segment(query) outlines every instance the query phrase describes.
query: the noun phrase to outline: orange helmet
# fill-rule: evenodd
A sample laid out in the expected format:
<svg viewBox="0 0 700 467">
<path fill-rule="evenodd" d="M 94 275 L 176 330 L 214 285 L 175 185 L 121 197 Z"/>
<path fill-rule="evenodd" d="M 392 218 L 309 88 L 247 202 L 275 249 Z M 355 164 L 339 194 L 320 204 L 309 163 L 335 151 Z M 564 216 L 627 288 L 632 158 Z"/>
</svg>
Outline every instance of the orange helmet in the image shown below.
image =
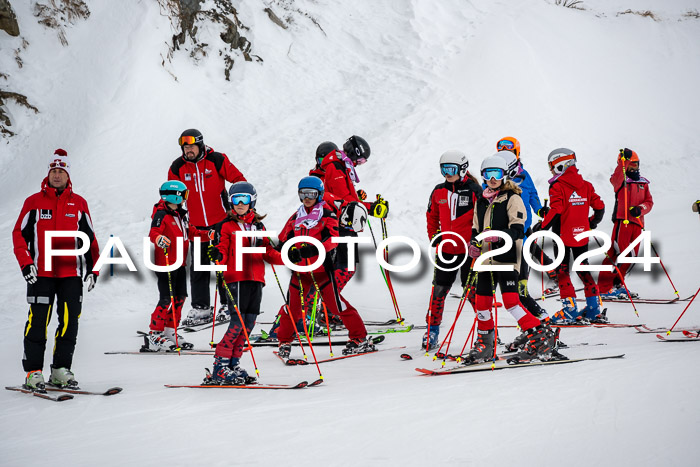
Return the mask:
<svg viewBox="0 0 700 467">
<path fill-rule="evenodd" d="M 624 159 L 625 163 L 625 167 L 627 167 L 631 162 L 635 162 L 639 163 L 639 158 L 636 152 L 630 149 L 626 148 L 622 149 L 620 149 L 620 157 Z"/>
<path fill-rule="evenodd" d="M 520 152 L 520 144 L 518 140 L 513 137 L 508 136 L 500 139 L 497 143 L 497 151 L 501 151 L 505 150 L 513 152 L 519 160 Z"/>
</svg>

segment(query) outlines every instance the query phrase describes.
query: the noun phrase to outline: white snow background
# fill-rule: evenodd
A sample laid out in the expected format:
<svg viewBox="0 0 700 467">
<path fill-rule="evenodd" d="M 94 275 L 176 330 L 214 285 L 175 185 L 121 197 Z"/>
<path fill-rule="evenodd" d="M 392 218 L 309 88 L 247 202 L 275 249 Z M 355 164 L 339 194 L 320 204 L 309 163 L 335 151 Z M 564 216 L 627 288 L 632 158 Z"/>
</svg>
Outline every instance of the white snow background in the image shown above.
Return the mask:
<svg viewBox="0 0 700 467">
<path fill-rule="evenodd" d="M 27 45 L 20 70 L 13 57 L 22 40 L 0 32 L 0 70 L 10 78 L 0 83 L 26 95 L 42 112 L 37 115 L 8 103 L 18 135 L 0 146 L 0 260 L 4 266 L 0 271 L 0 385 L 22 383 L 22 329 L 26 318 L 25 285 L 12 252 L 11 232 L 24 199 L 39 189 L 49 155 L 59 146 L 70 152 L 74 190 L 88 200 L 101 246 L 111 234 L 122 238 L 140 269 L 136 274 L 119 267 L 113 278 L 103 270 L 94 292 L 86 293 L 73 369 L 84 389 L 122 386 L 125 392 L 114 397 L 82 396 L 57 405 L 10 391 L 0 391 L 0 465 L 35 465 L 57 462 L 78 465 L 481 465 L 696 465 L 700 409 L 697 396 L 699 345 L 662 343 L 652 334 L 638 334 L 632 329 L 563 329 L 565 343 L 604 343 L 608 345 L 565 350 L 570 357 L 626 353 L 625 359 L 440 377 L 421 377 L 413 368 L 440 366 L 418 350 L 423 330 L 389 336 L 381 348 L 407 347 L 323 365 L 324 385 L 295 391 L 165 389 L 164 383 L 199 384 L 211 357 L 103 355 L 108 350 L 137 350 L 142 342 L 134 331 L 145 328 L 158 297 L 153 274 L 142 266 L 141 239 L 149 230 L 151 210 L 171 162 L 180 154 L 176 139 L 184 128 L 200 128 L 207 144 L 227 155 L 257 188 L 267 227 L 278 231 L 297 205 L 296 183 L 312 167 L 315 147 L 324 139 L 341 143 L 353 133 L 367 138 L 373 151 L 369 162 L 358 169 L 362 189 L 390 200 L 389 234 L 412 236 L 428 253 L 424 214 L 430 190 L 441 181 L 437 158 L 452 147 L 468 153 L 474 174 L 502 136 L 513 135 L 522 143 L 522 158 L 544 199 L 547 189 L 546 155 L 561 145 L 576 150 L 580 172 L 592 182 L 608 207 L 601 229 L 610 232 L 613 191 L 608 181 L 620 147 L 636 149 L 656 203 L 646 224 L 682 297 L 693 294 L 698 286 L 700 221 L 688 208 L 695 199 L 700 147 L 700 20 L 684 15 L 700 7 L 698 0 L 585 0 L 583 11 L 555 6 L 553 0 L 489 1 L 364 1 L 296 0 L 293 5 L 316 19 L 321 28 L 301 13 L 286 31 L 271 22 L 262 9 L 279 2 L 234 1 L 261 64 L 237 59 L 229 82 L 224 81 L 220 57 L 211 56 L 195 65 L 184 50 L 163 68 L 161 58 L 173 29 L 155 1 L 89 1 L 91 17 L 68 28 L 66 48 L 32 16 L 32 2 L 12 1 Z M 391 319 L 394 313 L 375 261 L 368 252 L 345 294 L 367 319 Z M 426 267 L 404 279 L 394 274 L 398 302 L 407 321 L 423 325 L 430 293 L 431 269 Z M 639 319 L 628 304 L 607 305 L 612 322 L 671 326 L 686 304 L 638 305 Z M 278 383 L 317 379 L 315 366 L 283 367 L 268 347 L 254 350 L 263 382 Z M 629 286 L 647 298 L 673 298 L 673 289 L 657 265 L 654 274 L 633 274 Z M 269 270 L 260 321 L 271 322 L 282 300 Z M 699 303 L 690 308 L 678 326 L 700 326 Z M 452 323 L 458 300 L 448 299 L 441 338 Z M 462 345 L 472 317 L 461 318 L 455 341 Z M 186 336 L 202 349 L 211 335 L 204 331 Z M 652 10 L 658 19 L 617 12 Z M 538 275 L 531 274 L 531 291 L 540 291 Z M 513 328 L 501 331 L 506 342 L 517 334 Z M 559 303 L 549 298 L 544 305 L 552 313 Z M 401 351 L 414 354 L 414 361 L 400 361 Z M 513 323 L 509 315 L 499 314 L 500 323 Z M 51 362 L 49 337 L 45 371 Z M 242 362 L 252 372 L 249 355 Z"/>
</svg>

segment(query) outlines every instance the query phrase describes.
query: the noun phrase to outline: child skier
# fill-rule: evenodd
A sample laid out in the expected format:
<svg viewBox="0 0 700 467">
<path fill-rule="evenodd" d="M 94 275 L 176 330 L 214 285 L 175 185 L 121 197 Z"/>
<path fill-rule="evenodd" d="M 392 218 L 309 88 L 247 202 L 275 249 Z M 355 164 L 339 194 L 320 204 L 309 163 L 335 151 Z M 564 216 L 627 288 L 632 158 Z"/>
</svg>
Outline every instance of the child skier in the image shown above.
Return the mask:
<svg viewBox="0 0 700 467">
<path fill-rule="evenodd" d="M 374 346 L 366 339 L 367 333 L 361 318 L 354 308 L 349 307 L 341 311 L 336 286 L 333 275 L 333 255 L 329 254 L 337 245 L 331 242 L 332 237 L 338 236 L 338 220 L 334 210 L 329 208 L 323 199 L 324 191 L 324 184 L 318 177 L 308 176 L 301 179 L 298 185 L 298 195 L 302 204 L 289 219 L 279 236 L 278 250 L 286 242 L 297 236 L 310 236 L 321 241 L 326 252 L 326 262 L 310 272 L 292 272 L 289 289 L 289 310 L 291 318 L 286 311 L 280 319 L 280 324 L 277 334 L 279 342 L 279 355 L 283 358 L 288 358 L 291 351 L 291 343 L 295 336 L 294 325 L 299 329 L 303 319 L 302 308 L 303 295 L 309 290 L 317 288 L 330 315 L 339 315 L 349 333 L 349 339 L 343 352 L 344 354 L 374 351 Z M 308 244 L 295 244 L 289 251 L 289 259 L 295 263 L 311 264 L 316 261 L 318 254 L 316 247 Z"/>
<path fill-rule="evenodd" d="M 254 253 L 246 252 L 242 256 L 242 263 L 236 263 L 236 236 L 238 232 L 266 230 L 261 220 L 266 216 L 256 213 L 257 193 L 253 185 L 247 182 L 236 182 L 229 189 L 229 198 L 232 209 L 227 215 L 221 226 L 221 236 L 218 245 L 209 247 L 208 251 L 210 259 L 218 264 L 225 264 L 227 269 L 223 274 L 228 305 L 231 315 L 228 329 L 216 348 L 211 379 L 206 380 L 204 384 L 244 384 L 253 382 L 255 378 L 249 376 L 247 371 L 238 365 L 246 342 L 244 333 L 250 334 L 260 310 L 265 271 L 265 262 L 273 264 L 283 264 L 280 253 L 273 248 L 268 237 L 260 238 L 245 237 L 240 240 L 242 247 L 265 247 L 265 253 Z M 242 324 L 238 312 L 243 320 Z"/>
<path fill-rule="evenodd" d="M 575 152 L 566 148 L 557 148 L 548 155 L 548 164 L 553 177 L 550 181 L 549 194 L 552 207 L 543 220 L 531 229 L 535 231 L 551 228 L 561 239 L 565 247 L 564 261 L 557 269 L 557 276 L 563 308 L 552 316 L 552 323 L 560 324 L 582 322 L 584 318 L 591 321 L 601 321 L 606 320 L 600 309 L 600 299 L 597 286 L 589 271 L 576 271 L 585 286 L 586 307 L 579 313 L 575 300 L 576 293 L 571 281 L 569 271 L 571 260 L 588 251 L 588 239 L 578 241 L 573 238 L 580 233 L 596 228 L 603 216 L 605 207 L 603 201 L 596 193 L 591 183 L 584 180 L 577 170 Z M 589 210 L 593 208 L 594 214 L 589 218 Z M 587 259 L 581 264 L 588 264 Z"/>
<path fill-rule="evenodd" d="M 443 314 L 445 299 L 457 276 L 458 271 L 461 271 L 461 285 L 465 286 L 470 269 L 471 262 L 466 256 L 468 246 L 463 243 L 471 241 L 474 206 L 482 191 L 477 181 L 468 171 L 469 162 L 467 156 L 462 151 L 450 150 L 441 155 L 439 162 L 441 173 L 445 180 L 434 188 L 430 196 L 426 216 L 428 238 L 432 241 L 438 233 L 445 232 L 438 238 L 442 245 L 442 259 L 437 256 L 429 308 L 426 318 L 428 328 L 422 340 L 422 348 L 435 349 L 438 345 L 439 330 Z M 460 235 L 464 240 L 450 234 L 451 232 Z M 462 263 L 460 268 L 454 267 Z"/>
<path fill-rule="evenodd" d="M 174 351 L 177 344 L 182 349 L 190 349 L 194 346 L 175 333 L 180 321 L 181 311 L 187 297 L 186 282 L 186 261 L 190 239 L 197 235 L 206 241 L 213 237 L 213 232 L 199 230 L 189 224 L 189 217 L 184 205 L 189 192 L 184 183 L 177 180 L 172 180 L 162 184 L 159 190 L 161 200 L 154 205 L 149 235 L 151 242 L 155 244 L 155 264 L 159 266 L 174 265 L 179 259 L 179 253 L 183 255 L 181 264 L 176 270 L 169 272 L 155 272 L 158 281 L 159 301 L 151 316 L 150 331 L 141 350 L 145 352 Z M 183 248 L 181 252 L 175 247 L 178 236 L 183 238 Z"/>
<path fill-rule="evenodd" d="M 486 252 L 496 249 L 503 245 L 504 240 L 496 235 L 488 237 L 479 242 L 475 239 L 480 233 L 491 230 L 503 231 L 513 239 L 513 246 L 507 251 L 489 259 L 489 265 L 512 265 L 515 270 L 507 271 L 479 272 L 477 277 L 476 304 L 478 324 L 478 337 L 464 362 L 467 365 L 488 361 L 494 358 L 495 338 L 495 324 L 491 312 L 496 286 L 500 287 L 504 307 L 516 320 L 521 329 L 526 333 L 527 339 L 522 351 L 514 357 L 521 362 L 535 360 L 551 360 L 557 336 L 546 323 L 543 323 L 523 307 L 519 299 L 517 282 L 522 255 L 522 240 L 524 235 L 525 207 L 520 195 L 521 189 L 508 180 L 507 167 L 503 158 L 496 154 L 482 161 L 481 174 L 487 186 L 477 201 L 474 209 L 473 228 L 468 254 L 474 259 Z"/>
<path fill-rule="evenodd" d="M 641 234 L 644 227 L 644 216 L 649 213 L 653 206 L 653 200 L 649 188 L 650 182 L 645 178 L 640 176 L 639 165 L 639 157 L 635 151 L 626 148 L 620 149 L 617 161 L 617 165 L 610 179 L 616 194 L 613 220 L 612 245 L 603 261 L 603 265 L 609 265 L 613 262 L 617 263 L 617 257 L 623 251 Z M 611 272 L 601 271 L 598 280 L 598 287 L 603 298 L 627 299 L 627 291 L 621 286 L 621 281 L 616 270 Z M 631 263 L 623 263 L 618 266 L 619 271 L 623 278 L 632 265 Z M 640 243 L 634 247 L 635 255 L 639 252 Z"/>
</svg>

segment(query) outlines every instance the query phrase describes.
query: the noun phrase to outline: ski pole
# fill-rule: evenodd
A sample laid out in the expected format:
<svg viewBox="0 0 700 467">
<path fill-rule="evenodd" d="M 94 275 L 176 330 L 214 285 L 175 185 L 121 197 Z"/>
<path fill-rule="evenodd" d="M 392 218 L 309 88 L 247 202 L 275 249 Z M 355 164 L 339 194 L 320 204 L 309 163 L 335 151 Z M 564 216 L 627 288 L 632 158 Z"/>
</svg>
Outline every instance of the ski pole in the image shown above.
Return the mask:
<svg viewBox="0 0 700 467">
<path fill-rule="evenodd" d="M 306 315 L 305 311 L 304 302 L 303 287 L 300 272 L 295 271 L 297 278 L 299 286 L 301 306 L 302 312 L 302 326 L 305 332 L 308 345 L 311 350 L 313 357 L 319 373 L 319 377 L 322 381 L 324 378 L 321 372 L 315 353 L 314 349 L 308 334 L 308 331 L 305 324 L 306 320 Z M 294 324 L 294 328 L 296 329 L 296 324 Z M 293 320 L 290 313 L 290 318 Z"/>
<path fill-rule="evenodd" d="M 435 283 L 434 285 L 435 280 L 437 267 L 433 271 L 433 278 L 431 284 L 431 292 L 429 301 L 428 312 L 428 321 L 426 331 L 426 337 L 425 356 L 429 356 L 430 340 L 430 327 L 432 324 L 432 306 L 434 295 Z M 436 250 L 435 259 L 435 263 L 437 264 L 438 257 L 437 248 Z"/>
<path fill-rule="evenodd" d="M 660 264 L 671 284 L 674 290 L 674 294 L 679 298 L 679 293 L 677 289 L 671 279 L 669 274 L 666 269 L 656 249 L 650 239 L 650 244 L 653 251 L 659 259 Z"/>
<path fill-rule="evenodd" d="M 299 342 L 303 355 L 305 361 L 309 361 L 307 356 L 300 336 L 297 330 L 289 309 L 289 304 L 287 299 L 283 291 L 282 287 L 275 269 L 274 265 L 271 264 L 272 269 L 278 286 L 281 293 L 283 297 L 285 313 L 290 320 L 296 336 Z"/>
<path fill-rule="evenodd" d="M 672 331 L 685 313 L 691 305 L 697 296 L 700 292 L 700 288 L 698 288 L 698 289 L 688 304 L 675 322 L 671 328 L 667 331 L 667 335 L 670 335 Z"/>
<path fill-rule="evenodd" d="M 248 346 L 250 350 L 250 353 L 255 369 L 256 374 L 259 378 L 260 374 L 254 355 L 252 345 L 250 341 L 248 332 L 245 325 L 242 315 L 232 294 L 227 284 L 223 278 L 223 273 L 219 271 L 215 272 L 219 277 L 230 301 L 234 308 L 236 312 L 242 327 L 243 332 Z M 215 260 L 215 264 L 219 265 L 219 262 Z"/>
<path fill-rule="evenodd" d="M 399 323 L 402 324 L 403 320 L 401 317 L 395 297 L 393 293 L 392 288 L 387 279 L 387 273 L 381 265 L 379 265 L 380 270 L 389 291 L 393 306 Z M 376 250 L 377 248 L 377 243 L 371 225 L 368 218 L 367 224 L 370 229 L 371 236 Z"/>
<path fill-rule="evenodd" d="M 637 317 L 639 317 L 639 314 L 637 310 L 636 306 L 628 289 L 625 282 L 624 277 L 616 263 L 611 259 L 607 252 L 604 253 L 607 259 L 611 262 L 617 273 L 624 287 L 631 304 L 632 304 L 634 311 Z M 598 245 L 602 247 L 597 237 L 593 237 Z"/>
<path fill-rule="evenodd" d="M 626 173 L 625 162 L 626 160 L 624 156 L 624 149 L 620 149 L 621 159 L 622 163 L 623 177 L 623 185 L 625 205 L 625 218 L 623 223 L 626 227 L 629 223 L 628 216 L 628 198 L 626 178 Z"/>
<path fill-rule="evenodd" d="M 470 271 L 470 278 L 468 278 L 468 282 L 465 286 L 463 292 L 454 321 L 433 360 L 435 360 L 447 341 L 447 347 L 443 356 L 442 366 L 444 367 L 454 333 L 455 327 L 464 307 L 472 288 L 473 283 L 477 275 L 472 271 Z"/>
<path fill-rule="evenodd" d="M 494 328 L 495 332 L 494 341 L 493 355 L 492 366 L 492 371 L 495 367 L 495 362 L 497 358 L 498 329 L 498 308 L 496 296 L 496 287 L 492 271 L 490 271 L 491 280 L 492 288 L 493 304 L 494 314 Z"/>
<path fill-rule="evenodd" d="M 318 284 L 312 271 L 309 271 L 311 277 L 316 291 L 316 296 L 319 297 L 321 296 L 320 288 Z M 330 332 L 328 334 L 329 348 L 330 356 L 333 357 L 334 355 L 332 349 L 332 342 Z M 327 325 L 328 327 L 328 316 L 327 307 L 326 309 L 326 314 L 325 312 Z M 307 258 L 307 266 L 309 262 Z M 325 307 L 325 302 L 324 305 Z"/>
<path fill-rule="evenodd" d="M 471 347 L 470 340 L 470 338 L 473 344 L 473 336 L 478 319 L 478 315 L 476 312 L 475 314 L 472 326 L 463 346 L 460 352 L 460 356 L 457 359 L 458 362 L 461 362 L 462 358 L 460 357 L 465 354 L 464 353 L 466 349 L 467 344 L 470 344 L 470 348 Z"/>
<path fill-rule="evenodd" d="M 210 345 L 211 348 L 214 348 L 215 344 L 214 339 L 214 332 L 217 319 L 217 311 L 216 307 L 218 303 L 218 292 L 219 278 L 217 274 L 216 277 L 215 295 L 214 300 L 214 309 L 212 325 L 212 329 Z M 229 312 L 230 314 L 230 309 Z"/>
<path fill-rule="evenodd" d="M 181 355 L 180 348 L 178 341 L 178 323 L 176 319 L 175 310 L 174 297 L 171 274 L 169 270 L 169 259 L 168 255 L 167 248 L 163 248 L 164 253 L 166 261 L 166 265 L 168 268 L 167 275 L 171 301 L 171 311 L 175 332 L 175 344 L 178 355 Z"/>
<path fill-rule="evenodd" d="M 392 281 L 388 269 L 386 272 L 386 279 L 389 286 L 392 299 L 395 304 L 398 315 L 399 320 L 399 324 L 404 324 L 404 321 L 401 315 L 398 303 Z M 382 230 L 382 239 L 385 240 L 388 238 L 388 232 L 385 218 L 381 218 L 380 223 Z M 383 253 L 384 258 L 387 263 L 389 256 L 388 246 L 386 246 Z"/>
</svg>

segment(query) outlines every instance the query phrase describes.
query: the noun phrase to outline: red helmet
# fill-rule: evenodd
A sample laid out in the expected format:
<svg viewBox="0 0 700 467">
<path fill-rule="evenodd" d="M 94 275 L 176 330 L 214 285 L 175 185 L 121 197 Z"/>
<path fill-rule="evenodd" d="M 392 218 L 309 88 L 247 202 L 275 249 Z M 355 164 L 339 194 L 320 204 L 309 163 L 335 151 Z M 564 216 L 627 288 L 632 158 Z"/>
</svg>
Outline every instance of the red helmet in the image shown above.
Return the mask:
<svg viewBox="0 0 700 467">
<path fill-rule="evenodd" d="M 516 156 L 517 159 L 519 159 L 520 153 L 520 144 L 518 140 L 513 137 L 508 136 L 500 139 L 497 143 L 497 151 L 501 151 L 505 150 L 513 152 Z"/>
</svg>

